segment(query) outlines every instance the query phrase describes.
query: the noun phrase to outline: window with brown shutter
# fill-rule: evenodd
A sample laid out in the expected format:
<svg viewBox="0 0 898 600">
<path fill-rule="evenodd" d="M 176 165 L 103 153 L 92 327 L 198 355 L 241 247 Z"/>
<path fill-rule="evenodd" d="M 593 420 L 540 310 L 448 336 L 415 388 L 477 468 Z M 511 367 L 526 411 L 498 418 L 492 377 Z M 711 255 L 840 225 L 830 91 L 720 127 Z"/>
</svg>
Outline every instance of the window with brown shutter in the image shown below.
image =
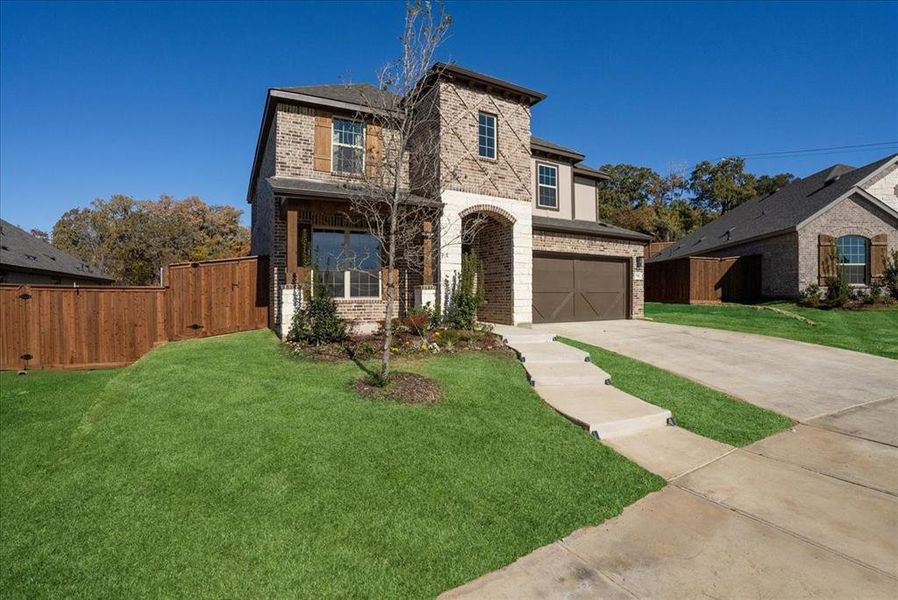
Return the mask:
<svg viewBox="0 0 898 600">
<path fill-rule="evenodd" d="M 826 278 L 837 276 L 838 264 L 836 253 L 835 237 L 829 235 L 821 234 L 818 237 L 818 285 L 826 285 Z"/>
<path fill-rule="evenodd" d="M 382 129 L 380 125 L 369 123 L 366 126 L 366 173 L 368 177 L 372 178 L 376 177 L 381 166 L 381 162 L 383 159 L 383 144 Z"/>
<path fill-rule="evenodd" d="M 331 172 L 332 117 L 324 113 L 318 113 L 315 118 L 314 149 L 313 169 L 316 171 Z"/>
<path fill-rule="evenodd" d="M 871 237 L 870 273 L 872 279 L 880 279 L 884 276 L 885 263 L 888 246 L 888 236 L 885 234 L 879 234 Z"/>
</svg>

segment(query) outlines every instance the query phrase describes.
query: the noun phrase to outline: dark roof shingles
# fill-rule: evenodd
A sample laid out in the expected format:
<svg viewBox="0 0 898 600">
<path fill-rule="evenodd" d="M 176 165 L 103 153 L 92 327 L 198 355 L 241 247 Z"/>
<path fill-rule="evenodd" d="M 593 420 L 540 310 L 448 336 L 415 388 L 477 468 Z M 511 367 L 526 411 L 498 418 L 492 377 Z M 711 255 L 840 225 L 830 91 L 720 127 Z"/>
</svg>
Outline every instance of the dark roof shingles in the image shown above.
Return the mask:
<svg viewBox="0 0 898 600">
<path fill-rule="evenodd" d="M 725 213 L 715 220 L 655 255 L 650 261 L 656 262 L 709 252 L 723 246 L 727 246 L 788 230 L 815 214 L 848 192 L 864 179 L 898 155 L 891 155 L 862 167 L 846 170 L 845 165 L 833 165 L 802 179 L 797 180 L 770 195 L 753 199 Z M 839 177 L 830 183 L 825 182 L 833 172 L 841 173 Z"/>
<path fill-rule="evenodd" d="M 30 271 L 39 271 L 89 279 L 107 281 L 112 281 L 113 278 L 96 269 L 80 259 L 68 253 L 58 249 L 0 218 L 0 265 L 14 268 L 21 268 Z"/>
</svg>

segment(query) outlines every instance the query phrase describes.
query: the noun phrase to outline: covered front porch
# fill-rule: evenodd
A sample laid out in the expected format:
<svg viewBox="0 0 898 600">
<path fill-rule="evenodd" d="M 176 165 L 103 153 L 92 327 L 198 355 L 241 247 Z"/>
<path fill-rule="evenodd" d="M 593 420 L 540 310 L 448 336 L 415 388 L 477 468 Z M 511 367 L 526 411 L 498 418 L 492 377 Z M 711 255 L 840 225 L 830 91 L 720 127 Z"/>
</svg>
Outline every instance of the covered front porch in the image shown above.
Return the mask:
<svg viewBox="0 0 898 600">
<path fill-rule="evenodd" d="M 295 307 L 301 306 L 305 296 L 316 291 L 317 286 L 325 286 L 336 301 L 339 315 L 351 323 L 354 333 L 364 334 L 374 332 L 385 319 L 387 296 L 390 290 L 386 257 L 378 237 L 369 232 L 365 217 L 355 212 L 349 199 L 306 195 L 278 196 L 279 215 L 277 220 L 282 224 L 282 234 L 275 239 L 275 252 L 283 248 L 282 270 L 279 274 L 275 266 L 275 289 L 279 291 L 279 312 L 275 319 L 275 331 L 283 337 L 289 329 Z M 423 220 L 420 225 L 420 251 L 411 256 L 398 257 L 392 275 L 393 291 L 396 302 L 394 316 L 401 317 L 412 307 L 427 303 L 436 304 L 436 286 L 433 264 L 433 220 Z"/>
</svg>

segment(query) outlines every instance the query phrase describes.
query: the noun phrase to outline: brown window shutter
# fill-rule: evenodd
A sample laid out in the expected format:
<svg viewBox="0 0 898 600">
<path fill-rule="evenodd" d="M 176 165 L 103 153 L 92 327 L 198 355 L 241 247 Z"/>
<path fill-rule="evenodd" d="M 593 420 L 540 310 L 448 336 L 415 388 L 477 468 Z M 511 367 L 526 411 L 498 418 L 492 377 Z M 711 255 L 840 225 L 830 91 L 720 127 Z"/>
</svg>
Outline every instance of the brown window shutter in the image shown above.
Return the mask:
<svg viewBox="0 0 898 600">
<path fill-rule="evenodd" d="M 870 274 L 872 279 L 880 279 L 884 276 L 885 263 L 888 245 L 888 236 L 885 234 L 879 234 L 872 237 L 870 246 L 871 250 L 870 259 Z"/>
<path fill-rule="evenodd" d="M 821 233 L 818 237 L 818 285 L 826 285 L 826 277 L 833 277 L 837 276 L 838 262 L 836 254 L 836 247 L 835 238 Z"/>
<path fill-rule="evenodd" d="M 315 171 L 331 172 L 332 148 L 332 117 L 324 113 L 318 113 L 315 118 L 314 149 L 314 154 L 313 167 Z"/>
<path fill-rule="evenodd" d="M 383 144 L 382 129 L 380 125 L 369 123 L 366 126 L 366 173 L 367 177 L 372 178 L 376 177 L 383 158 Z"/>
</svg>

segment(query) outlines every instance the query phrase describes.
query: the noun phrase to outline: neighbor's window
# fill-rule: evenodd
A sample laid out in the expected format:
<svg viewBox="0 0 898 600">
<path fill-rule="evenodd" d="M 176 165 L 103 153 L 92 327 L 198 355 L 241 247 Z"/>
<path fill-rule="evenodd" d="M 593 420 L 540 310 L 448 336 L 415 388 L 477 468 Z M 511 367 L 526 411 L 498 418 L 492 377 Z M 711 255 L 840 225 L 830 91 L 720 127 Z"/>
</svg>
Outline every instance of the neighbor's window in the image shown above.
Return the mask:
<svg viewBox="0 0 898 600">
<path fill-rule="evenodd" d="M 837 243 L 838 260 L 841 273 L 846 282 L 850 284 L 866 284 L 869 258 L 868 249 L 868 239 L 862 236 L 850 235 L 838 238 Z"/>
<path fill-rule="evenodd" d="M 326 285 L 335 298 L 379 297 L 381 265 L 379 244 L 373 236 L 362 231 L 317 229 L 312 231 L 312 265 L 315 285 Z"/>
<path fill-rule="evenodd" d="M 557 167 L 550 165 L 538 164 L 538 207 L 558 209 Z"/>
<path fill-rule="evenodd" d="M 339 173 L 362 175 L 364 166 L 364 126 L 363 122 L 346 119 L 333 118 L 333 141 L 332 145 L 333 159 L 333 171 Z"/>
<path fill-rule="evenodd" d="M 496 159 L 496 116 L 488 113 L 479 112 L 479 133 L 478 137 L 479 153 L 480 157 Z"/>
</svg>

